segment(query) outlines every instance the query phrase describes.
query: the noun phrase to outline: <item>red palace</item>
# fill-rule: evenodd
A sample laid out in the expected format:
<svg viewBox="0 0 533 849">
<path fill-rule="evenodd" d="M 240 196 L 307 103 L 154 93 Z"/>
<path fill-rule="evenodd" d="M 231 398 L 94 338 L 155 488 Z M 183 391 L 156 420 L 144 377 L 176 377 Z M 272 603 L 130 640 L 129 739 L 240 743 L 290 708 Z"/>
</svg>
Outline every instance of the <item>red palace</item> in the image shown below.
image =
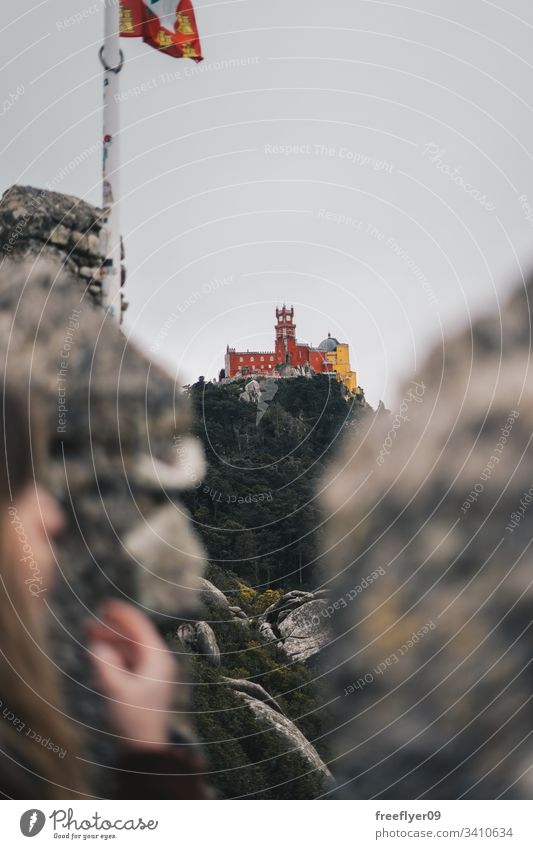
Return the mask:
<svg viewBox="0 0 533 849">
<path fill-rule="evenodd" d="M 319 349 L 297 342 L 296 335 L 296 326 L 294 322 L 294 308 L 287 309 L 285 305 L 281 309 L 276 309 L 276 335 L 274 351 L 238 351 L 227 346 L 225 361 L 225 378 L 232 378 L 239 374 L 272 374 L 284 366 L 301 367 L 309 366 L 314 373 L 331 373 L 335 371 L 332 363 L 328 361 L 322 344 Z"/>
</svg>

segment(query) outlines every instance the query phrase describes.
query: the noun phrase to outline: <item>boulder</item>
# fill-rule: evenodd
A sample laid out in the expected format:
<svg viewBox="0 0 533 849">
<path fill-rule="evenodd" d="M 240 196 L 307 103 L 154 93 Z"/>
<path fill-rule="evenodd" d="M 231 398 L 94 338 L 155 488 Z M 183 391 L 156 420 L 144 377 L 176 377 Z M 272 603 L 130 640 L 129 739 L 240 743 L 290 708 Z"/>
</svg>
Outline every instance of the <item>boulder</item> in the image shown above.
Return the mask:
<svg viewBox="0 0 533 849">
<path fill-rule="evenodd" d="M 288 592 L 265 610 L 263 615 L 268 621 L 272 622 L 276 620 L 281 612 L 291 610 L 299 606 L 308 600 L 312 600 L 314 596 L 313 592 L 298 590 L 294 590 Z"/>
<path fill-rule="evenodd" d="M 243 692 L 237 693 L 248 705 L 254 714 L 258 723 L 264 730 L 273 734 L 284 746 L 286 752 L 297 752 L 308 761 L 311 769 L 316 771 L 323 777 L 325 789 L 333 785 L 333 779 L 331 773 L 314 747 L 290 719 L 266 703 Z"/>
<path fill-rule="evenodd" d="M 183 644 L 189 646 L 194 651 L 205 656 L 213 666 L 220 666 L 220 652 L 216 638 L 213 629 L 205 622 L 197 622 L 193 623 L 184 623 L 177 628 L 177 635 Z"/>
<path fill-rule="evenodd" d="M 271 626 L 268 622 L 262 622 L 259 627 L 259 631 L 263 638 L 268 642 L 277 642 L 278 640 Z"/>
<path fill-rule="evenodd" d="M 284 596 L 279 600 L 265 610 L 263 615 L 268 622 L 275 622 L 278 618 L 281 612 L 294 609 L 302 604 L 304 600 L 300 598 L 290 598 L 288 599 Z"/>
<path fill-rule="evenodd" d="M 205 622 L 199 622 L 195 624 L 196 632 L 196 639 L 197 651 L 207 657 L 214 666 L 220 666 L 220 652 L 214 632 L 210 625 Z"/>
<path fill-rule="evenodd" d="M 197 581 L 201 604 L 223 609 L 225 611 L 230 610 L 229 602 L 224 593 L 208 580 L 200 576 Z"/>
<path fill-rule="evenodd" d="M 279 624 L 284 621 L 294 610 L 302 605 L 294 605 L 289 608 L 281 610 L 278 614 L 275 623 L 279 631 Z"/>
<path fill-rule="evenodd" d="M 240 607 L 236 606 L 230 606 L 229 609 L 235 618 L 243 620 L 243 619 L 247 621 L 248 617 L 244 611 Z"/>
<path fill-rule="evenodd" d="M 234 679 L 223 676 L 222 680 L 226 682 L 231 688 L 237 692 L 244 693 L 267 704 L 280 713 L 284 713 L 284 711 L 274 697 L 273 697 L 258 683 L 245 679 Z"/>
<path fill-rule="evenodd" d="M 315 655 L 331 641 L 331 634 L 327 620 L 322 614 L 323 609 L 327 606 L 326 601 L 319 599 L 314 599 L 289 612 L 277 626 L 283 642 L 283 648 L 294 660 L 305 661 Z"/>
<path fill-rule="evenodd" d="M 196 641 L 196 634 L 195 630 L 194 623 L 183 623 L 178 627 L 177 632 L 177 636 L 184 645 L 188 646 L 194 650 Z"/>
<path fill-rule="evenodd" d="M 322 589 L 315 592 L 296 590 L 287 593 L 264 612 L 264 619 L 259 628 L 265 639 L 277 641 L 294 660 L 305 661 L 315 655 L 329 642 L 330 636 L 326 618 L 321 613 L 327 605 L 328 591 Z"/>
<path fill-rule="evenodd" d="M 314 594 L 308 591 L 298 590 L 293 590 L 286 593 L 283 597 L 283 599 L 291 599 L 308 598 Z"/>
</svg>

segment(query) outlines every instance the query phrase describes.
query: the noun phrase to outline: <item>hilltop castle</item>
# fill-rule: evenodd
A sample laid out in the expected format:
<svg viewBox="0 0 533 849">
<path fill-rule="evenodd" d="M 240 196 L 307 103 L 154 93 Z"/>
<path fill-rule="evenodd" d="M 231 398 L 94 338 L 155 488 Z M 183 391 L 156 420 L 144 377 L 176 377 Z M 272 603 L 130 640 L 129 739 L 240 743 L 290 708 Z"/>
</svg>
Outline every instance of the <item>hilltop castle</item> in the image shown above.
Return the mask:
<svg viewBox="0 0 533 849">
<path fill-rule="evenodd" d="M 241 376 L 293 376 L 293 374 L 334 374 L 351 394 L 359 394 L 356 372 L 351 370 L 348 344 L 340 342 L 329 334 L 317 348 L 297 341 L 293 306 L 289 310 L 284 304 L 281 309 L 276 309 L 275 344 L 274 351 L 238 351 L 227 346 L 225 360 L 225 376 L 230 379 Z"/>
</svg>

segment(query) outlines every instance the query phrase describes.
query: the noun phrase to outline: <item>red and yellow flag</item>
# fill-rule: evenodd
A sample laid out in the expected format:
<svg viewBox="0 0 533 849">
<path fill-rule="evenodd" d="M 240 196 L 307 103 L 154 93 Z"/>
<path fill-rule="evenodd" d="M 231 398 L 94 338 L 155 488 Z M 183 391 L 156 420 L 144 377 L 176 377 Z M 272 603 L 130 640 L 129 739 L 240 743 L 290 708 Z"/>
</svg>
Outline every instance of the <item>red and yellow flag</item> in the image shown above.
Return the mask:
<svg viewBox="0 0 533 849">
<path fill-rule="evenodd" d="M 171 56 L 178 58 L 190 58 L 196 61 L 202 61 L 200 41 L 193 8 L 191 0 L 140 0 L 120 0 L 120 34 L 124 37 L 138 37 L 151 46 Z"/>
</svg>

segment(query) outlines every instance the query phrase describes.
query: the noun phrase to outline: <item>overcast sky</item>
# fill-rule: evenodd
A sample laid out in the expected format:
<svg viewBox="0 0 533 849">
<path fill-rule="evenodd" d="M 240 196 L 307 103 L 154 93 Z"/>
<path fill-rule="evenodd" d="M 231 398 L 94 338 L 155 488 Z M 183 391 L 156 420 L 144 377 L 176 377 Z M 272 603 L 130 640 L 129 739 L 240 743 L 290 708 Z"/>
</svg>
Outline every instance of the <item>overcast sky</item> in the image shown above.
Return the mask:
<svg viewBox="0 0 533 849">
<path fill-rule="evenodd" d="M 121 40 L 127 63 L 122 73 L 122 223 L 128 266 L 126 332 L 153 351 L 187 382 L 201 374 L 217 376 L 227 343 L 239 348 L 272 348 L 275 304 L 295 304 L 298 339 L 316 344 L 329 332 L 351 345 L 352 363 L 371 402 L 395 403 L 399 380 L 415 370 L 441 334 L 496 306 L 508 289 L 526 273 L 532 261 L 533 220 L 533 10 L 530 0 L 410 0 L 409 4 L 369 0 L 200 0 L 195 5 L 205 58 L 201 65 L 161 55 L 135 40 Z M 15 183 L 47 186 L 100 203 L 101 71 L 97 56 L 103 30 L 102 0 L 21 0 L 3 4 L 0 43 L 4 101 L 0 108 L 0 189 Z M 85 150 L 83 165 L 69 166 Z"/>
</svg>

